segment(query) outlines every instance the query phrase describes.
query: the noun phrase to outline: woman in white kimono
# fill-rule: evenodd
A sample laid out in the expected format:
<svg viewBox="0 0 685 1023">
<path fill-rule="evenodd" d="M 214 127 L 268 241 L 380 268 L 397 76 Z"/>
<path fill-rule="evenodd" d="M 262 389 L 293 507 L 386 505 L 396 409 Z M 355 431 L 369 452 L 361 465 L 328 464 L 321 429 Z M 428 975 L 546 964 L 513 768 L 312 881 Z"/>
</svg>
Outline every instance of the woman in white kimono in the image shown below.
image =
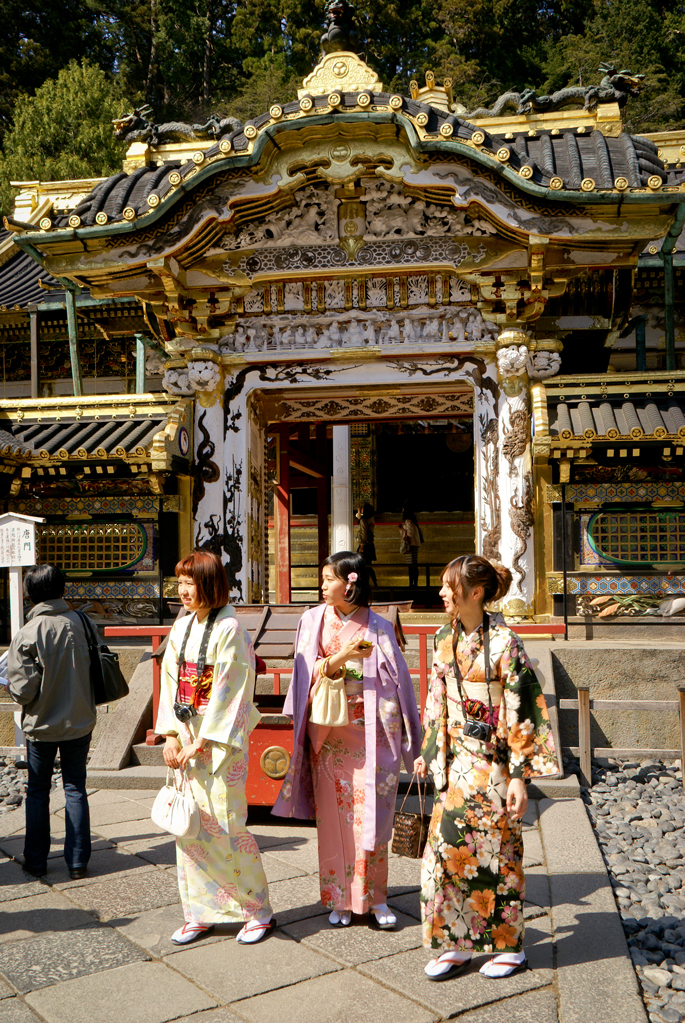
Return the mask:
<svg viewBox="0 0 685 1023">
<path fill-rule="evenodd" d="M 249 944 L 259 941 L 274 927 L 268 889 L 256 841 L 246 829 L 247 804 L 245 795 L 249 736 L 260 717 L 254 705 L 255 656 L 251 641 L 228 604 L 228 584 L 224 569 L 217 555 L 197 551 L 176 565 L 180 600 L 191 614 L 178 620 L 172 628 L 162 666 L 160 699 L 156 731 L 167 736 L 163 757 L 168 767 L 185 771 L 200 810 L 201 828 L 198 838 L 177 840 L 177 871 L 185 924 L 171 936 L 174 944 L 187 944 L 211 930 L 215 924 L 244 923 L 236 941 Z"/>
</svg>

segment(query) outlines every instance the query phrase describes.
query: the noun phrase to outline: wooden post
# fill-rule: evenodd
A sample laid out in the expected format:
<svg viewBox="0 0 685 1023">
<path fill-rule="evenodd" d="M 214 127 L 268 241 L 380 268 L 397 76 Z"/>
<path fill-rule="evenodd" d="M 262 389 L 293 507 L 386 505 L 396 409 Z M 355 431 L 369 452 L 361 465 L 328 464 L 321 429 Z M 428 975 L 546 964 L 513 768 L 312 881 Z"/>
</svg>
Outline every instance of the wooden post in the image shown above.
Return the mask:
<svg viewBox="0 0 685 1023">
<path fill-rule="evenodd" d="M 31 399 L 38 397 L 40 375 L 39 370 L 39 352 L 38 348 L 39 326 L 39 315 L 38 310 L 34 307 L 30 307 L 30 352 L 31 374 Z"/>
<path fill-rule="evenodd" d="M 78 341 L 78 333 L 76 315 L 76 299 L 75 292 L 68 288 L 65 293 L 65 299 L 67 318 L 69 342 L 70 357 L 74 396 L 82 396 L 82 386 L 81 372 Z"/>
<path fill-rule="evenodd" d="M 11 633 L 12 639 L 24 625 L 23 590 L 23 567 L 11 567 L 8 569 L 9 575 L 9 588 Z M 15 744 L 18 748 L 24 746 L 24 737 L 21 728 L 21 711 L 16 711 L 14 715 L 14 722 Z"/>
<path fill-rule="evenodd" d="M 141 394 L 145 393 L 146 381 L 146 348 L 142 335 L 136 333 L 136 394 Z"/>
<path fill-rule="evenodd" d="M 319 573 L 323 562 L 329 553 L 328 516 L 328 493 L 329 481 L 327 477 L 317 479 L 316 483 L 317 491 L 317 523 L 318 559 Z M 327 441 L 325 424 L 316 424 L 316 460 L 324 467 L 327 463 Z"/>
<path fill-rule="evenodd" d="M 578 686 L 578 722 L 579 744 L 579 754 L 581 777 L 581 784 L 590 787 L 592 783 L 591 760 L 591 738 L 590 731 L 591 727 L 589 686 Z"/>
<path fill-rule="evenodd" d="M 278 465 L 279 475 L 275 498 L 276 579 L 276 603 L 286 604 L 291 602 L 291 557 L 290 534 L 290 480 L 289 441 L 290 425 L 281 423 L 278 430 Z"/>
<path fill-rule="evenodd" d="M 679 713 L 680 736 L 681 758 L 681 774 L 685 766 L 685 684 L 678 684 L 678 691 Z M 685 787 L 685 773 L 683 776 L 683 787 Z"/>
</svg>

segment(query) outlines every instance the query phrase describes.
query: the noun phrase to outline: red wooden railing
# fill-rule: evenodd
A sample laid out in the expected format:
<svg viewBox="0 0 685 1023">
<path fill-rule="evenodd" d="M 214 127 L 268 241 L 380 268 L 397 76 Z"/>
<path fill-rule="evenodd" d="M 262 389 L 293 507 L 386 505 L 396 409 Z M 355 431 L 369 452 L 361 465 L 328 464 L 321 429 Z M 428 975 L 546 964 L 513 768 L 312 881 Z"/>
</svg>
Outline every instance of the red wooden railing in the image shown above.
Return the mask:
<svg viewBox="0 0 685 1023">
<path fill-rule="evenodd" d="M 437 625 L 406 624 L 403 621 L 402 626 L 405 636 L 417 636 L 419 640 L 419 669 L 410 669 L 410 675 L 419 677 L 420 699 L 421 709 L 425 704 L 432 660 L 429 648 L 429 640 L 437 631 Z M 125 637 L 142 639 L 150 637 L 153 655 L 157 649 L 163 637 L 170 632 L 171 626 L 141 626 L 105 626 L 104 633 L 107 638 Z M 537 636 L 562 635 L 566 632 L 563 624 L 522 623 L 511 625 L 512 630 L 521 636 Z M 273 678 L 273 694 L 281 695 L 281 677 L 291 678 L 291 669 L 269 668 L 265 676 Z M 156 660 L 153 656 L 153 723 L 156 719 L 159 701 L 160 683 L 160 670 Z M 162 739 L 149 730 L 146 741 L 150 746 Z"/>
</svg>

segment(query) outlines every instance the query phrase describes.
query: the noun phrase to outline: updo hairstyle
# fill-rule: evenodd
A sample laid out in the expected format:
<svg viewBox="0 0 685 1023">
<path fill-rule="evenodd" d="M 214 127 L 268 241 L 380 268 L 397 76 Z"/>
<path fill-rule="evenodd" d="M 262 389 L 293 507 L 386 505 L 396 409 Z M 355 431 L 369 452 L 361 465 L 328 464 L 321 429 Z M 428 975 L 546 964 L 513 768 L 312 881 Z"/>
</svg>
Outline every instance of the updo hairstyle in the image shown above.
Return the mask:
<svg viewBox="0 0 685 1023">
<path fill-rule="evenodd" d="M 323 566 L 330 566 L 337 578 L 347 582 L 350 573 L 357 573 L 357 579 L 349 585 L 349 594 L 345 598 L 348 603 L 364 607 L 369 605 L 371 594 L 371 584 L 368 569 L 361 555 L 350 552 L 339 552 L 330 556 L 323 562 Z"/>
<path fill-rule="evenodd" d="M 461 592 L 466 595 L 477 586 L 482 586 L 484 593 L 483 604 L 488 605 L 503 599 L 512 584 L 512 575 L 509 569 L 498 562 L 492 562 L 478 554 L 459 557 L 451 561 L 443 571 L 441 578 L 450 588 L 454 593 L 461 588 Z"/>
</svg>

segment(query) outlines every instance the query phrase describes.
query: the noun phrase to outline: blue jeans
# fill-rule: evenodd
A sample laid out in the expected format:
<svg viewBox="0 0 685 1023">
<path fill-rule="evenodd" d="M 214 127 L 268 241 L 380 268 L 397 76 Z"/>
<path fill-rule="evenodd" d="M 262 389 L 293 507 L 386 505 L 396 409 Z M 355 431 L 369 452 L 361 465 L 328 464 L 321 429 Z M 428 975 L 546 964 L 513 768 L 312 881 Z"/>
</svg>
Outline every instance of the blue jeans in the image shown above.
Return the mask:
<svg viewBox="0 0 685 1023">
<path fill-rule="evenodd" d="M 33 871 L 46 870 L 50 844 L 50 793 L 55 760 L 59 750 L 66 805 L 65 809 L 66 827 L 64 856 L 69 869 L 84 868 L 88 863 L 91 853 L 90 820 L 86 789 L 86 766 L 91 737 L 90 733 L 82 737 L 61 742 L 33 741 L 27 737 L 28 784 L 26 800 L 26 829 L 24 851 L 25 865 Z"/>
</svg>

